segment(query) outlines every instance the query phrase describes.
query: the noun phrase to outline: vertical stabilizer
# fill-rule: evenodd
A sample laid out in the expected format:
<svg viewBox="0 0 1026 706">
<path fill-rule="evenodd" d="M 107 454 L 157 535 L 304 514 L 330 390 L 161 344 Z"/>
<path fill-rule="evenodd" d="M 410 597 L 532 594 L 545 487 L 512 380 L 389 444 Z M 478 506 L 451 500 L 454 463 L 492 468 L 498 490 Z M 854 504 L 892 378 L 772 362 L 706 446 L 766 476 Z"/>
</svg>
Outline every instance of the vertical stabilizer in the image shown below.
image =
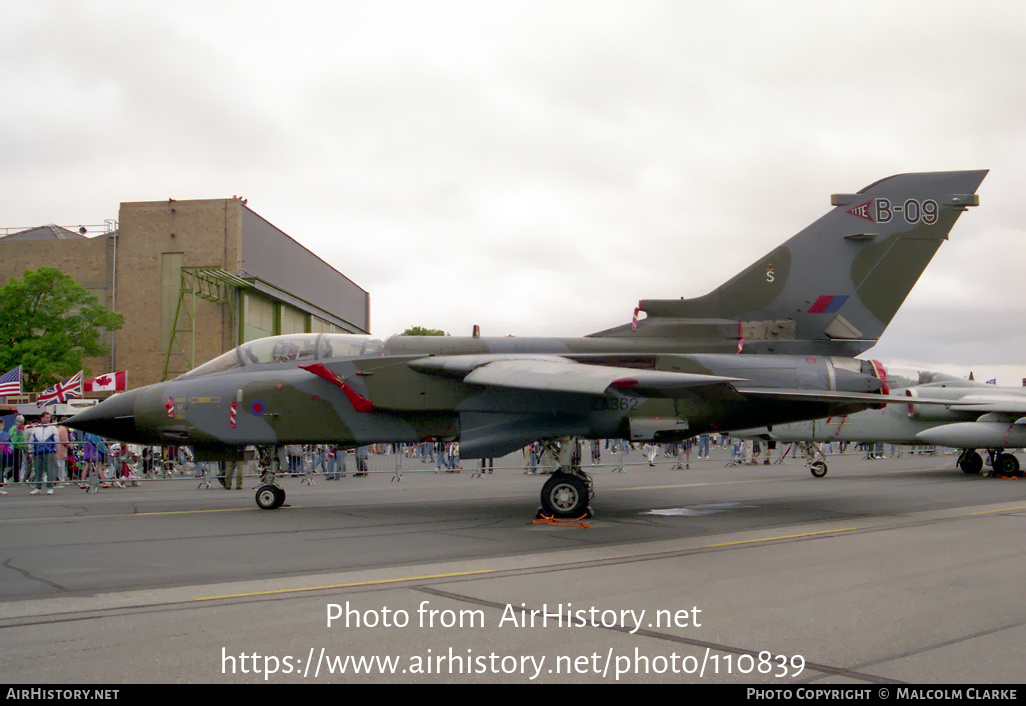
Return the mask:
<svg viewBox="0 0 1026 706">
<path fill-rule="evenodd" d="M 883 179 L 854 194 L 833 194 L 832 210 L 711 293 L 694 299 L 642 300 L 637 308 L 648 316 L 634 324 L 592 334 L 596 336 L 684 337 L 696 324 L 717 326 L 725 337 L 733 337 L 744 352 L 815 352 L 854 356 L 875 344 L 964 210 L 979 203 L 975 192 L 988 172 L 984 170 L 901 174 Z"/>
</svg>

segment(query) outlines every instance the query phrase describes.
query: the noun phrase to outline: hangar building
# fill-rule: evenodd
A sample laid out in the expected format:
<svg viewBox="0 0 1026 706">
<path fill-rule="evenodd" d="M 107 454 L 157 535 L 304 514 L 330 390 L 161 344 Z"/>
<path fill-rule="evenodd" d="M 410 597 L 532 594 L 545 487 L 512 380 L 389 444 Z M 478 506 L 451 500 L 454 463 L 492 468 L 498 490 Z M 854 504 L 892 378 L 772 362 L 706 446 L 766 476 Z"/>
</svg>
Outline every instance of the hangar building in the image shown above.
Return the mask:
<svg viewBox="0 0 1026 706">
<path fill-rule="evenodd" d="M 176 376 L 243 342 L 264 336 L 298 332 L 336 332 L 369 333 L 369 293 L 249 208 L 243 199 L 222 199 L 121 203 L 118 222 L 108 221 L 101 234 L 89 238 L 85 227 L 75 231 L 51 225 L 0 235 L 0 285 L 44 265 L 57 267 L 95 294 L 102 304 L 124 316 L 124 328 L 110 334 L 108 357 L 84 361 L 93 375 L 127 369 L 130 389 Z"/>
</svg>

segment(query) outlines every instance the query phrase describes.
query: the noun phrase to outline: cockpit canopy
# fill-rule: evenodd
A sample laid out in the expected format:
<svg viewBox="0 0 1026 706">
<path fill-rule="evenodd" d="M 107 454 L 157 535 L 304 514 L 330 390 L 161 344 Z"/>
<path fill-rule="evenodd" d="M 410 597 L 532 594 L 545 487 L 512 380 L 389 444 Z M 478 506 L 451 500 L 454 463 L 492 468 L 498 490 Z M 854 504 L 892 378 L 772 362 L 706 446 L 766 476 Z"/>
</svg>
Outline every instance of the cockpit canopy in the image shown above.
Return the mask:
<svg viewBox="0 0 1026 706">
<path fill-rule="evenodd" d="M 382 341 L 368 335 L 350 334 L 305 333 L 283 335 L 258 339 L 243 344 L 207 362 L 180 376 L 179 379 L 194 378 L 246 366 L 299 361 L 311 361 L 371 355 L 380 352 L 384 345 Z"/>
<path fill-rule="evenodd" d="M 956 376 L 944 373 L 899 366 L 891 366 L 886 367 L 888 382 L 891 388 L 902 388 L 933 383 L 945 383 L 954 384 L 966 381 Z"/>
</svg>

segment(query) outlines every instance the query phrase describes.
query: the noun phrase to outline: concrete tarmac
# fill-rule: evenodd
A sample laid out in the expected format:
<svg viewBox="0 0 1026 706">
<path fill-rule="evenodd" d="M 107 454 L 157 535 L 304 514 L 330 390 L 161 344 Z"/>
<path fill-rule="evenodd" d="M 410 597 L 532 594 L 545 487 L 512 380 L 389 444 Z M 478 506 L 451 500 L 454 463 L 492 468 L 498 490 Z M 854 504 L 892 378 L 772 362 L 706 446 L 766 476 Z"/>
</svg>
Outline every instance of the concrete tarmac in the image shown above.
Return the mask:
<svg viewBox="0 0 1026 706">
<path fill-rule="evenodd" d="M 1026 482 L 962 475 L 950 454 L 869 461 L 855 453 L 830 457 L 829 476 L 815 480 L 801 463 L 725 467 L 725 459 L 691 461 L 689 470 L 673 469 L 669 459 L 629 466 L 623 474 L 603 465 L 593 471 L 596 515 L 586 527 L 532 524 L 543 477 L 524 475 L 516 457 L 497 462 L 494 475 L 472 477 L 473 460 L 458 474 L 407 471 L 399 483 L 388 473 L 309 484 L 285 477 L 286 507 L 260 511 L 253 502 L 255 479 L 247 479 L 247 490 L 198 489 L 194 480 L 161 481 L 89 495 L 71 486 L 37 497 L 18 487 L 0 499 L 0 678 L 9 683 L 624 683 L 745 683 L 814 688 L 835 684 L 1021 683 L 1020 647 L 1026 640 L 1026 606 L 1018 594 L 1026 556 L 1018 536 L 1026 516 Z"/>
</svg>

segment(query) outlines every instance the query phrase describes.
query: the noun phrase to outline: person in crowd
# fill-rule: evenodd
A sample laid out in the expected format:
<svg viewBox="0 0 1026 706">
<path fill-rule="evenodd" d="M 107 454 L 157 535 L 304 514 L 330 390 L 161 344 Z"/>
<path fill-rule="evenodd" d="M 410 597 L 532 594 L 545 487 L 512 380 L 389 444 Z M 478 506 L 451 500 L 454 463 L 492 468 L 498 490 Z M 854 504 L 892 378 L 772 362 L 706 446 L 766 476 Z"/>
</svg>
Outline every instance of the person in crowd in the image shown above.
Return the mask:
<svg viewBox="0 0 1026 706">
<path fill-rule="evenodd" d="M 83 470 L 79 487 L 85 489 L 89 488 L 87 481 L 92 473 L 96 474 L 97 482 L 105 482 L 105 476 L 103 469 L 103 460 L 108 451 L 104 441 L 98 436 L 88 432 L 83 435 L 82 448 Z"/>
<path fill-rule="evenodd" d="M 368 448 L 367 446 L 360 446 L 355 449 L 356 471 L 353 476 L 366 476 L 368 472 L 367 460 Z"/>
<path fill-rule="evenodd" d="M 3 489 L 4 482 L 8 475 L 13 461 L 13 444 L 12 446 L 9 432 L 0 423 L 0 495 L 5 495 L 8 493 Z"/>
<path fill-rule="evenodd" d="M 43 477 L 45 474 L 47 487 L 46 494 L 52 495 L 56 479 L 56 449 L 58 442 L 58 433 L 57 428 L 51 421 L 51 416 L 49 411 L 44 410 L 37 425 L 30 427 L 26 439 L 26 443 L 33 462 L 33 473 L 34 489 L 29 493 L 33 496 L 42 492 Z"/>
<path fill-rule="evenodd" d="M 709 454 L 710 438 L 708 434 L 700 434 L 698 438 L 698 459 L 709 459 Z"/>
<path fill-rule="evenodd" d="M 13 450 L 12 483 L 18 483 L 24 480 L 28 481 L 30 473 L 28 469 L 30 461 L 30 457 L 26 448 L 25 440 L 26 430 L 25 420 L 24 416 L 19 414 L 16 417 L 14 426 L 10 432 L 11 442 Z"/>
<path fill-rule="evenodd" d="M 55 454 L 57 478 L 62 483 L 70 479 L 67 472 L 69 451 L 72 445 L 68 428 L 61 423 L 56 426 L 58 436 L 58 440 Z"/>
</svg>

